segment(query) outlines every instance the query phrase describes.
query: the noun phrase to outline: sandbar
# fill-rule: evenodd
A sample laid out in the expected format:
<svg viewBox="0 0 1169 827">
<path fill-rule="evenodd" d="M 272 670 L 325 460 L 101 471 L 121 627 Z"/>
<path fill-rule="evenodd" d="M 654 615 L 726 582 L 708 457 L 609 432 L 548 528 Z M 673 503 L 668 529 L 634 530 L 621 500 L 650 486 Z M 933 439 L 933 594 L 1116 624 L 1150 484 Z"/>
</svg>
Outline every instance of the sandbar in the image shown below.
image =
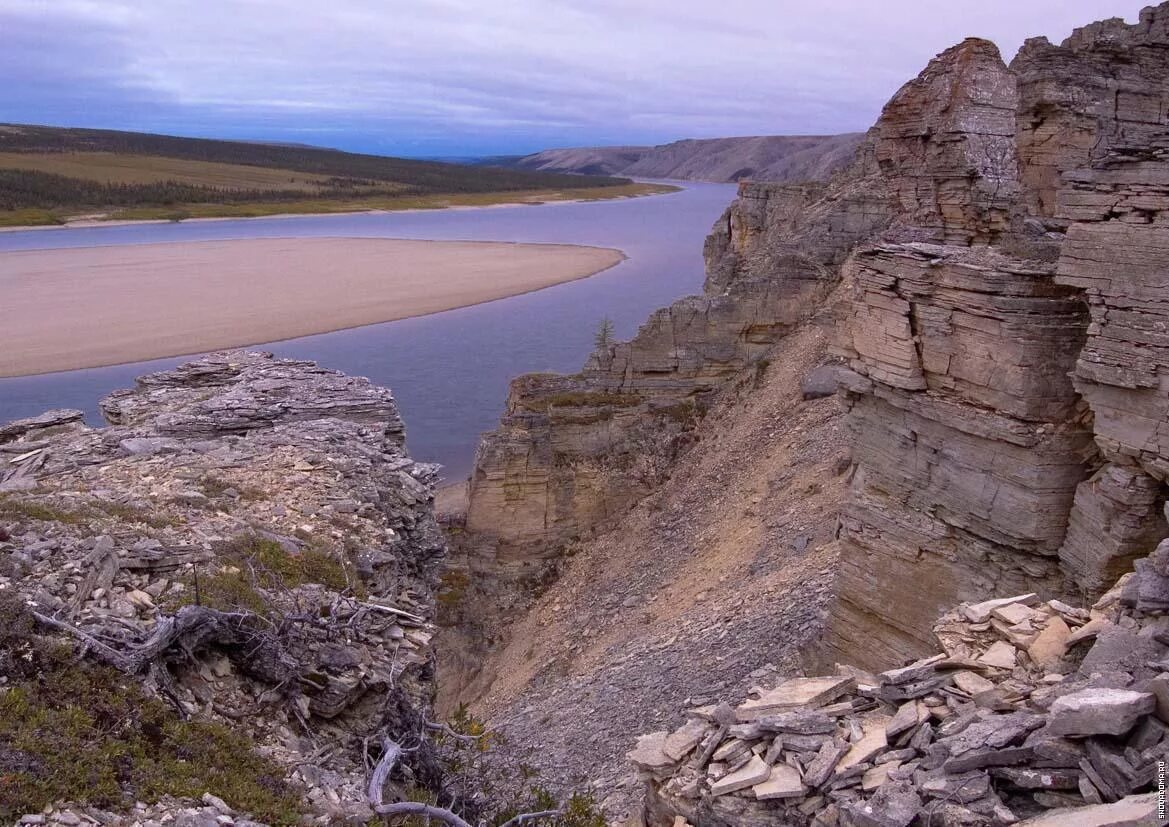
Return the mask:
<svg viewBox="0 0 1169 827">
<path fill-rule="evenodd" d="M 433 313 L 508 297 L 593 275 L 622 261 L 625 255 L 614 249 L 569 245 L 347 238 L 300 238 L 185 242 L 6 252 L 0 253 L 0 378 L 126 363 L 252 345 Z"/>
</svg>

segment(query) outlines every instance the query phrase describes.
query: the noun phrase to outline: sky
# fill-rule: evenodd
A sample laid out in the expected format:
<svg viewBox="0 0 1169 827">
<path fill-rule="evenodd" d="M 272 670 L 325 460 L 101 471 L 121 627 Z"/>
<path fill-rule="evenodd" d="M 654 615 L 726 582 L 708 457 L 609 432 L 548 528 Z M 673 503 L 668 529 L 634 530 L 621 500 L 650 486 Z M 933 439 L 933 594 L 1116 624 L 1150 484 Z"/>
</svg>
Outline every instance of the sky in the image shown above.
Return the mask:
<svg viewBox="0 0 1169 827">
<path fill-rule="evenodd" d="M 1043 35 L 1058 43 L 1076 26 L 1115 15 L 1134 22 L 1144 2 L 1129 0 L 502 0 L 0 0 L 0 121 L 147 131 L 194 136 L 302 142 L 358 151 L 414 156 L 448 156 L 526 153 L 548 147 L 661 143 L 682 138 L 772 134 L 821 134 L 864 130 L 873 123 L 885 101 L 937 53 L 970 35 L 993 39 L 1008 62 L 1026 37 Z"/>
</svg>

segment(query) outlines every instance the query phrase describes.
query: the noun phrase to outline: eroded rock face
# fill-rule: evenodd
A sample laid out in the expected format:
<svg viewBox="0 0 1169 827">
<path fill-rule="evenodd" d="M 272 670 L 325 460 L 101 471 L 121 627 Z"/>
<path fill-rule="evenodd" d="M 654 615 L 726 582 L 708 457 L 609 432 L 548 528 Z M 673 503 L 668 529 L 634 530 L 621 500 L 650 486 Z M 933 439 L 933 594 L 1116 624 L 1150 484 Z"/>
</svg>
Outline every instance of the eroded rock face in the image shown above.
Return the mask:
<svg viewBox="0 0 1169 827">
<path fill-rule="evenodd" d="M 1062 154 L 1040 154 L 1034 171 L 1045 183 L 1051 180 L 1053 165 L 1060 172 L 1055 186 L 1040 187 L 1041 205 L 1069 226 L 1057 265 L 1055 282 L 1084 291 L 1092 321 L 1072 375 L 1075 387 L 1093 411 L 1096 442 L 1108 465 L 1080 487 L 1061 559 L 1076 585 L 1090 595 L 1137 557 L 1147 554 L 1165 534 L 1165 523 L 1157 516 L 1169 479 L 1169 281 L 1164 277 L 1169 256 L 1169 135 L 1166 128 L 1166 84 L 1169 79 L 1169 7 L 1146 8 L 1136 26 L 1110 20 L 1081 29 L 1059 48 L 1042 41 L 1029 42 L 1015 62 L 1025 98 L 1035 100 L 1032 115 L 1038 142 L 1069 149 Z M 1061 90 L 1042 80 L 1056 66 L 1065 80 Z M 1044 89 L 1052 102 L 1043 106 Z"/>
<path fill-rule="evenodd" d="M 876 127 L 876 157 L 896 196 L 899 214 L 895 224 L 909 237 L 959 245 L 990 239 L 1005 230 L 1018 188 L 1014 140 L 1017 93 L 1015 81 L 1004 66 L 996 46 L 985 40 L 969 39 L 937 56 L 918 77 L 903 86 L 885 107 Z"/>
<path fill-rule="evenodd" d="M 886 665 L 927 650 L 929 619 L 946 605 L 995 591 L 1029 588 L 1051 595 L 1065 589 L 1095 596 L 1166 534 L 1159 511 L 1165 495 L 1169 402 L 1165 315 L 1169 237 L 1160 225 L 1166 190 L 1164 91 L 1169 73 L 1168 5 L 1146 11 L 1135 27 L 1111 20 L 1079 30 L 1061 46 L 1030 40 L 1009 70 L 982 41 L 968 41 L 942 54 L 889 104 L 875 130 L 880 136 L 919 136 L 921 147 L 906 143 L 897 178 L 902 211 L 878 244 L 861 247 L 845 268 L 852 293 L 840 330 L 841 348 L 857 376 L 844 384 L 857 469 L 841 523 L 844 551 L 829 644 L 866 666 Z M 943 89 L 947 106 L 930 106 Z M 945 145 L 931 150 L 933 136 L 943 136 Z"/>
<path fill-rule="evenodd" d="M 500 561 L 540 557 L 625 511 L 653 488 L 679 449 L 677 436 L 701 415 L 710 395 L 755 362 L 791 330 L 817 312 L 839 280 L 840 268 L 854 245 L 888 224 L 893 206 L 869 136 L 851 165 L 827 184 L 782 185 L 743 183 L 737 200 L 719 220 L 706 243 L 707 278 L 703 296 L 686 297 L 654 313 L 631 341 L 614 344 L 595 353 L 582 372 L 573 376 L 531 375 L 514 380 L 500 429 L 483 437 L 471 481 L 467 528 L 483 540 L 479 546 L 493 548 Z"/>
</svg>

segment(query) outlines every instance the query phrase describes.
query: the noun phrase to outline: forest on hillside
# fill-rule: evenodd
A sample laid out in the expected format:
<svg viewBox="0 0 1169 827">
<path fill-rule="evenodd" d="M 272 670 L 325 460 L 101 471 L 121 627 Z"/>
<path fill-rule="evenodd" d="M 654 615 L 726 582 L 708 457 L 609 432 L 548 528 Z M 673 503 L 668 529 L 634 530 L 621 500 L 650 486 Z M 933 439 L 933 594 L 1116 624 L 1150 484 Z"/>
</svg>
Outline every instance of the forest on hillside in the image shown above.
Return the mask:
<svg viewBox="0 0 1169 827">
<path fill-rule="evenodd" d="M 0 124 L 0 152 L 53 153 L 82 152 L 105 152 L 126 155 L 145 155 L 292 170 L 341 178 L 352 178 L 405 185 L 414 193 L 459 193 L 500 192 L 541 189 L 567 189 L 627 184 L 629 179 L 588 177 L 556 173 L 540 173 L 361 154 L 304 146 L 199 139 L 131 132 Z"/>
</svg>

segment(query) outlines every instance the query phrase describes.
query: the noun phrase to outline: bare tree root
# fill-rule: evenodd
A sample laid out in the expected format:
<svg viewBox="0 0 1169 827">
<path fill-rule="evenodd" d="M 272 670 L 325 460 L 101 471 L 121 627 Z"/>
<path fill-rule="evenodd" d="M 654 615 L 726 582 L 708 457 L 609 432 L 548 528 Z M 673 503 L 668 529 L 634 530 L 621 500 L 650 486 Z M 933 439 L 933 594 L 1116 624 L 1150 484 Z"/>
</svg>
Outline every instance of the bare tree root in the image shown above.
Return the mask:
<svg viewBox="0 0 1169 827">
<path fill-rule="evenodd" d="M 78 638 L 93 657 L 129 675 L 137 675 L 151 671 L 176 651 L 188 655 L 210 645 L 216 645 L 229 649 L 246 649 L 247 658 L 241 658 L 241 665 L 249 674 L 268 683 L 281 684 L 296 674 L 296 664 L 281 644 L 278 637 L 260 626 L 258 617 L 248 612 L 224 612 L 202 606 L 185 606 L 174 615 L 160 618 L 149 638 L 144 642 L 128 646 L 123 650 L 116 649 L 89 633 L 67 622 L 33 611 L 32 616 L 41 624 Z"/>
</svg>

